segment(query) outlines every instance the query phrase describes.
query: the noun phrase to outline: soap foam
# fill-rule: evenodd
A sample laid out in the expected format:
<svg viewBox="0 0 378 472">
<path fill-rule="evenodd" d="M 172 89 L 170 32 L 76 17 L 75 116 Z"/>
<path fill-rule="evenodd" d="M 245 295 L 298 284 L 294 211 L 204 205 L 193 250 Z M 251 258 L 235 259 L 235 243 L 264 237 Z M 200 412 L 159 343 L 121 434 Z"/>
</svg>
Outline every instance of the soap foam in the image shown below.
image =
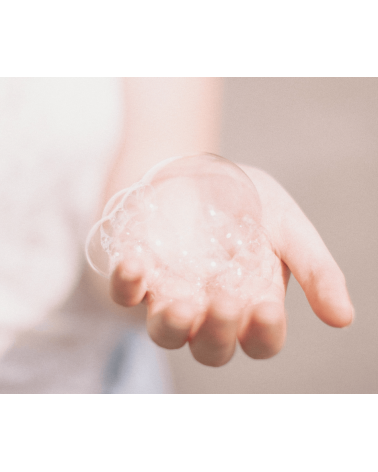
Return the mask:
<svg viewBox="0 0 378 472">
<path fill-rule="evenodd" d="M 102 218 L 92 229 L 88 236 L 86 250 L 88 260 L 93 269 L 108 278 L 118 264 L 129 257 L 139 257 L 148 269 L 146 274 L 148 291 L 154 296 L 169 299 L 194 297 L 200 302 L 209 291 L 221 291 L 245 301 L 259 295 L 270 286 L 277 259 L 272 251 L 266 232 L 262 226 L 262 207 L 256 188 L 247 175 L 235 164 L 223 158 L 210 154 L 202 154 L 168 159 L 151 168 L 140 181 L 112 197 L 106 206 Z"/>
</svg>

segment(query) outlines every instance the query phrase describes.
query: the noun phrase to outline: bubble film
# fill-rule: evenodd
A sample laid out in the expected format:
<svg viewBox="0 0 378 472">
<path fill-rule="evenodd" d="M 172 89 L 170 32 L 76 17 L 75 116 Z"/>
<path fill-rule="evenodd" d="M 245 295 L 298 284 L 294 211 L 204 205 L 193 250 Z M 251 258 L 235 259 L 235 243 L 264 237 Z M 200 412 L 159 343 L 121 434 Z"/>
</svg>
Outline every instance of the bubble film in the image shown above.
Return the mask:
<svg viewBox="0 0 378 472">
<path fill-rule="evenodd" d="M 152 296 L 172 299 L 194 297 L 199 301 L 211 290 L 220 290 L 244 300 L 257 296 L 270 285 L 276 260 L 261 222 L 262 210 L 257 190 L 251 180 L 238 166 L 223 158 L 210 154 L 201 154 L 167 159 L 155 166 L 137 183 L 113 196 L 105 207 L 102 219 L 93 227 L 88 236 L 86 247 L 87 258 L 92 268 L 105 277 L 109 277 L 119 262 L 128 258 L 139 258 L 146 268 L 147 286 Z"/>
</svg>

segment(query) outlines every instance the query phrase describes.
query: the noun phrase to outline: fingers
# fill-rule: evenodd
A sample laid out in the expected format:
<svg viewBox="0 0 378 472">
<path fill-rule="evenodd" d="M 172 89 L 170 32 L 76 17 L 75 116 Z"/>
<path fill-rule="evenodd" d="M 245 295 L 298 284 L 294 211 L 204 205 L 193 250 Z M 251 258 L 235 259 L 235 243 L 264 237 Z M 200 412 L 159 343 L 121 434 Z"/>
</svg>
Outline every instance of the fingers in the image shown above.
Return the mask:
<svg viewBox="0 0 378 472">
<path fill-rule="evenodd" d="M 246 354 L 255 359 L 266 359 L 275 355 L 282 349 L 286 336 L 286 316 L 284 306 L 285 294 L 290 275 L 290 272 L 285 264 L 281 261 L 275 268 L 271 285 L 258 302 L 250 306 L 248 311 L 244 315 L 239 325 L 238 334 L 239 343 Z"/>
<path fill-rule="evenodd" d="M 111 277 L 110 290 L 111 298 L 118 304 L 128 307 L 134 306 L 140 303 L 143 299 L 146 293 L 146 284 L 144 278 L 144 268 L 138 260 L 129 261 L 124 261 L 117 266 Z"/>
<path fill-rule="evenodd" d="M 344 275 L 335 263 L 319 268 L 314 268 L 306 275 L 301 284 L 306 294 L 306 296 L 313 310 L 321 320 L 333 327 L 345 327 L 352 323 L 354 316 L 354 310 L 347 290 Z"/>
<path fill-rule="evenodd" d="M 204 319 L 198 328 L 195 328 L 191 334 L 191 338 L 189 344 L 193 357 L 202 364 L 215 367 L 224 365 L 231 359 L 234 353 L 236 342 L 237 327 L 240 313 L 236 305 L 235 300 L 230 300 L 220 299 L 213 303 L 206 312 Z"/>
<path fill-rule="evenodd" d="M 318 233 L 298 207 L 290 214 L 285 216 L 282 223 L 282 239 L 283 243 L 280 248 L 282 260 L 287 264 L 294 276 L 302 287 L 311 306 L 316 315 L 324 322 L 333 327 L 343 327 L 348 325 L 353 321 L 354 311 L 346 286 L 344 275 L 332 257 Z"/>
<path fill-rule="evenodd" d="M 235 349 L 241 312 L 236 309 L 234 301 L 223 301 L 222 303 L 218 302 L 202 312 L 193 305 L 177 301 L 169 304 L 150 305 L 147 321 L 147 328 L 150 336 L 155 343 L 166 349 L 177 349 L 181 347 L 189 340 L 190 349 L 194 358 L 202 364 L 215 367 L 221 366 L 227 363 L 233 356 Z M 273 356 L 278 353 L 283 346 L 286 334 L 286 319 L 283 304 L 269 302 L 263 302 L 253 307 L 245 317 L 243 324 L 239 330 L 239 341 L 245 353 L 254 359 L 265 359 Z"/>
<path fill-rule="evenodd" d="M 262 302 L 257 305 L 253 306 L 250 311 L 245 317 L 238 333 L 239 342 L 242 348 L 247 355 L 255 359 L 267 359 L 277 354 L 283 346 L 286 335 L 286 318 L 283 304 L 272 302 Z"/>
<path fill-rule="evenodd" d="M 152 340 L 161 347 L 168 349 L 177 349 L 181 347 L 188 341 L 194 358 L 202 364 L 210 366 L 220 366 L 226 364 L 231 358 L 235 349 L 239 312 L 235 307 L 235 301 L 225 301 L 213 304 L 207 308 L 198 306 L 191 302 L 175 301 L 169 303 L 151 302 L 149 306 L 147 321 L 147 329 Z"/>
<path fill-rule="evenodd" d="M 189 302 L 179 301 L 167 302 L 169 303 L 157 302 L 151 302 L 148 307 L 147 326 L 148 333 L 153 341 L 161 347 L 168 349 L 177 349 L 183 346 L 187 341 L 195 319 L 199 315 L 199 311 L 197 307 Z"/>
<path fill-rule="evenodd" d="M 346 326 L 352 322 L 354 311 L 346 287 L 344 276 L 329 252 L 316 230 L 303 213 L 297 204 L 277 182 L 265 173 L 258 170 L 244 167 L 244 169 L 255 183 L 264 207 L 266 219 L 264 223 L 269 230 L 271 238 L 278 255 L 287 265 L 302 287 L 313 310 L 320 319 L 331 326 L 340 327 Z"/>
<path fill-rule="evenodd" d="M 227 363 L 233 356 L 238 336 L 243 350 L 251 357 L 258 359 L 268 358 L 276 354 L 281 348 L 285 339 L 286 325 L 283 305 L 284 293 L 288 275 L 278 270 L 268 296 L 269 301 L 264 301 L 251 308 L 248 313 L 242 310 L 237 299 L 226 297 L 218 297 L 210 303 L 201 306 L 197 305 L 191 300 L 164 301 L 150 297 L 148 305 L 147 328 L 150 336 L 155 343 L 164 348 L 171 349 L 181 348 L 188 340 L 193 357 L 200 363 L 210 366 L 221 366 Z M 125 306 L 132 306 L 140 303 L 146 294 L 146 288 L 144 280 L 142 266 L 130 262 L 119 265 L 112 277 L 112 297 L 118 303 Z M 276 301 L 282 299 L 282 304 Z"/>
</svg>

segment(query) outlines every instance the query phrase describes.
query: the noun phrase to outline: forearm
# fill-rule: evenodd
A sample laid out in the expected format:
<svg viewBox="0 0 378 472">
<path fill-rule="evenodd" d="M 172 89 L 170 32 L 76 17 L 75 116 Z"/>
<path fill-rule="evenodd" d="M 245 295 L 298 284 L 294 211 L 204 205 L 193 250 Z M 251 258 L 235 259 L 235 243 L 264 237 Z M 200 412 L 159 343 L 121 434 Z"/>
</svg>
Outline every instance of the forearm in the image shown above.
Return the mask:
<svg viewBox="0 0 378 472">
<path fill-rule="evenodd" d="M 105 205 L 109 198 L 121 189 L 129 186 L 141 178 L 147 170 L 157 163 L 169 157 L 187 154 L 193 154 L 203 151 L 218 153 L 220 145 L 221 107 L 222 97 L 222 80 L 215 78 L 125 78 L 124 83 L 125 103 L 124 138 L 122 148 L 109 174 L 105 187 L 103 203 Z"/>
<path fill-rule="evenodd" d="M 212 78 L 126 78 L 124 82 L 124 95 L 125 105 L 123 142 L 119 154 L 112 165 L 105 181 L 101 202 L 98 212 L 98 220 L 106 203 L 112 195 L 136 182 L 155 164 L 169 157 L 198 153 L 202 151 L 219 153 L 220 141 L 221 114 L 223 86 L 222 79 Z M 108 281 L 93 273 L 94 282 L 103 297 L 109 297 Z"/>
</svg>

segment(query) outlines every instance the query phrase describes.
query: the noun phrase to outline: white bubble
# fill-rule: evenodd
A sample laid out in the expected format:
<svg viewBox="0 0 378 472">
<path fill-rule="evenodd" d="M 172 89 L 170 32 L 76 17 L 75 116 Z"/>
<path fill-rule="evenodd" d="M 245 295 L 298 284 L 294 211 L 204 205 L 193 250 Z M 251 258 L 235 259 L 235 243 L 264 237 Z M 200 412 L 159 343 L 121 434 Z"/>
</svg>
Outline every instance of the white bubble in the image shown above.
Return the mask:
<svg viewBox="0 0 378 472">
<path fill-rule="evenodd" d="M 111 198 L 105 208 L 102 219 L 92 228 L 87 239 L 86 252 L 89 263 L 100 274 L 109 277 L 121 260 L 134 255 L 148 260 L 147 287 L 153 295 L 171 299 L 188 294 L 202 300 L 205 292 L 214 289 L 220 289 L 246 300 L 256 295 L 270 285 L 276 260 L 261 222 L 262 218 L 262 208 L 256 188 L 249 178 L 238 166 L 223 158 L 210 154 L 197 155 L 167 159 L 154 167 L 138 182 L 129 188 L 123 190 Z"/>
</svg>

